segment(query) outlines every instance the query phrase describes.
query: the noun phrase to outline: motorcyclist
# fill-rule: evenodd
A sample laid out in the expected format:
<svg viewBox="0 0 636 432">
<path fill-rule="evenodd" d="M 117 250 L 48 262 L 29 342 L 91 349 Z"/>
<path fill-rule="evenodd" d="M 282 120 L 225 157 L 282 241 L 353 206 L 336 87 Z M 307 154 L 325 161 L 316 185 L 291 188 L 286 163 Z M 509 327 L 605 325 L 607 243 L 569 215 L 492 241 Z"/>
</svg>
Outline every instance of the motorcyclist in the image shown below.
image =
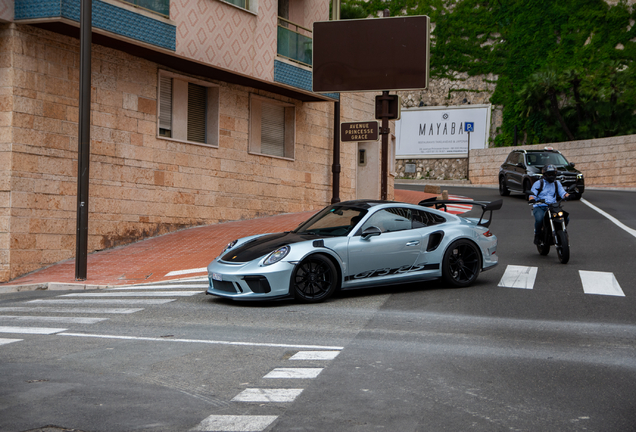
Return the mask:
<svg viewBox="0 0 636 432">
<path fill-rule="evenodd" d="M 548 204 L 552 204 L 557 202 L 557 192 L 561 199 L 566 199 L 570 196 L 565 190 L 560 182 L 556 180 L 557 174 L 557 168 L 553 165 L 546 165 L 543 169 L 543 178 L 537 181 L 533 184 L 529 198 L 530 203 L 539 200 L 544 200 L 546 203 L 535 203 L 533 206 L 533 214 L 535 219 L 534 236 L 534 244 L 538 246 L 541 242 L 540 237 L 545 213 L 548 209 Z M 569 217 L 566 215 L 565 221 L 566 225 L 569 223 Z"/>
</svg>

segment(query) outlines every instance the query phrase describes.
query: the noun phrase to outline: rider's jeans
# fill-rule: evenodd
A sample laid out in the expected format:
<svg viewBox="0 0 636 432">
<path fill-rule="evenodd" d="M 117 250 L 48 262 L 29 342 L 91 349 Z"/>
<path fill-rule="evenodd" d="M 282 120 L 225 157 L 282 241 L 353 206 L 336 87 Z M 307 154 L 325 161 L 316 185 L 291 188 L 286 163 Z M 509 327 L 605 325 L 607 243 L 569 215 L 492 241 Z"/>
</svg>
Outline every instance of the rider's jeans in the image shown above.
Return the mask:
<svg viewBox="0 0 636 432">
<path fill-rule="evenodd" d="M 542 228 L 544 215 L 548 208 L 547 206 L 537 206 L 533 208 L 533 213 L 535 220 L 535 234 L 539 234 L 541 232 Z M 569 217 L 566 216 L 565 222 L 567 226 L 569 222 Z"/>
<path fill-rule="evenodd" d="M 535 235 L 540 233 L 542 229 L 543 220 L 546 210 L 547 212 L 547 207 L 543 206 L 537 206 L 533 208 L 533 213 L 535 220 L 535 226 L 534 231 Z"/>
</svg>

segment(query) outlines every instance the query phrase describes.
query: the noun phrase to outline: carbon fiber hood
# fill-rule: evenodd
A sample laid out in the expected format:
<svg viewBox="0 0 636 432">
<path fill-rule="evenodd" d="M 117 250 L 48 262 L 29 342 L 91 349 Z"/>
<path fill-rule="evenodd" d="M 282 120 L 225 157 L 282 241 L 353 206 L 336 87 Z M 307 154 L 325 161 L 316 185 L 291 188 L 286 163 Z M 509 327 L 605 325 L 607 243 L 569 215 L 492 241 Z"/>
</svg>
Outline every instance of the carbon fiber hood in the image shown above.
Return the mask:
<svg viewBox="0 0 636 432">
<path fill-rule="evenodd" d="M 221 259 L 226 262 L 239 263 L 248 262 L 259 258 L 272 252 L 280 247 L 291 244 L 311 240 L 316 240 L 324 237 L 313 235 L 301 235 L 291 232 L 266 235 L 257 238 L 229 251 Z"/>
</svg>

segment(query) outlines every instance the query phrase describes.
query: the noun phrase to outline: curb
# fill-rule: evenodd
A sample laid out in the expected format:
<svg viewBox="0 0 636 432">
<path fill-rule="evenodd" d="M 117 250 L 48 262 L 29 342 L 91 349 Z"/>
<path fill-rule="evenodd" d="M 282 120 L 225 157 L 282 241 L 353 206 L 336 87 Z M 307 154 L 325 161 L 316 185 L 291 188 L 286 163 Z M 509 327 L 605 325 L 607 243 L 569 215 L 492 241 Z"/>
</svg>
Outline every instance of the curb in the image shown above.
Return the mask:
<svg viewBox="0 0 636 432">
<path fill-rule="evenodd" d="M 0 294 L 16 292 L 35 291 L 41 291 L 82 290 L 90 290 L 110 288 L 112 286 L 106 285 L 100 285 L 63 283 L 53 282 L 40 283 L 19 285 L 9 285 L 0 287 Z"/>
</svg>

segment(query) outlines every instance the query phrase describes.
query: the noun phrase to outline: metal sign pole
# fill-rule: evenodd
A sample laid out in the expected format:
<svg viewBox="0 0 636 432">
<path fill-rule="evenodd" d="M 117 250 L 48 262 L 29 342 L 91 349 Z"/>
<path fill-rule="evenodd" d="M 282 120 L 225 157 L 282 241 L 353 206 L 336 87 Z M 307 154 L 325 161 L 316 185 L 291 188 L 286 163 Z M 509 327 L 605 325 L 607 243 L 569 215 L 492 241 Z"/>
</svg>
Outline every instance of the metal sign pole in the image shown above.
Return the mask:
<svg viewBox="0 0 636 432">
<path fill-rule="evenodd" d="M 90 155 L 90 123 L 91 101 L 91 55 L 92 33 L 92 0 L 81 0 L 80 23 L 80 81 L 79 104 L 78 163 L 77 215 L 75 280 L 86 280 L 87 272 L 88 226 L 89 171 Z"/>
<path fill-rule="evenodd" d="M 382 147 L 381 176 L 381 200 L 388 200 L 388 152 L 389 124 L 389 101 L 390 99 L 388 91 L 383 91 L 382 98 L 382 103 L 381 126 L 380 133 L 382 137 L 381 143 Z"/>
<path fill-rule="evenodd" d="M 341 201 L 339 196 L 341 164 L 340 163 L 340 100 L 334 102 L 334 122 L 333 131 L 334 135 L 333 144 L 332 180 L 332 196 L 331 203 L 333 204 Z M 336 21 L 340 19 L 340 0 L 333 0 L 332 5 L 332 20 Z"/>
</svg>

